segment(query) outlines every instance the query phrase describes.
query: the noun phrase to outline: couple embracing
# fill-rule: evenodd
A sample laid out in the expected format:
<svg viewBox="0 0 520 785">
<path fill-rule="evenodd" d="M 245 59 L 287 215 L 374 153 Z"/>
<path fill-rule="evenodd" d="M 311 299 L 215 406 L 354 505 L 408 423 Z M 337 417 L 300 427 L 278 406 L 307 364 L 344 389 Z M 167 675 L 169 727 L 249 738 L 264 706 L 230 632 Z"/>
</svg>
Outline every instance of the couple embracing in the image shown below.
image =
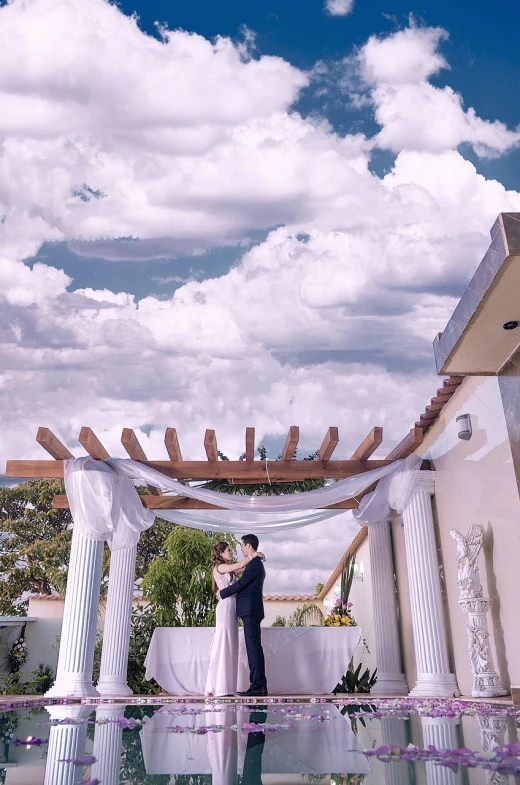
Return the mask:
<svg viewBox="0 0 520 785">
<path fill-rule="evenodd" d="M 213 587 L 218 600 L 216 611 L 216 630 L 210 648 L 210 661 L 205 694 L 213 698 L 236 695 L 238 662 L 238 618 L 242 618 L 250 676 L 250 688 L 238 694 L 246 696 L 267 696 L 264 653 L 262 648 L 260 622 L 264 618 L 263 587 L 265 576 L 264 555 L 258 551 L 259 540 L 253 533 L 242 537 L 241 546 L 244 560 L 233 564 L 233 553 L 227 541 L 214 544 L 212 553 L 213 573 Z"/>
</svg>

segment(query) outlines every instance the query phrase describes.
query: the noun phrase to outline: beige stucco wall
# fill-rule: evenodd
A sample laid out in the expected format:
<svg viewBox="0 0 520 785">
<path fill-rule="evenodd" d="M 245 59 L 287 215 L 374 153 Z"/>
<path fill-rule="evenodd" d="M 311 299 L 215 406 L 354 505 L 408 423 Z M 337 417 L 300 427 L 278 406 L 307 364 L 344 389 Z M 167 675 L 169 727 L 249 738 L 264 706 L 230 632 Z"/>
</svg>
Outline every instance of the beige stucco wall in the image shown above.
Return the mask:
<svg viewBox="0 0 520 785">
<path fill-rule="evenodd" d="M 314 604 L 318 606 L 323 613 L 323 604 L 321 600 L 302 600 L 298 601 L 278 600 L 266 600 L 264 597 L 264 610 L 265 616 L 261 626 L 270 627 L 279 615 L 287 618 L 293 614 L 298 607 L 301 607 L 306 604 Z"/>
<path fill-rule="evenodd" d="M 450 653 L 462 694 L 471 695 L 472 683 L 464 615 L 458 605 L 456 542 L 450 537 L 450 529 L 457 527 L 464 535 L 472 524 L 482 525 L 484 532 L 484 544 L 479 563 L 484 593 L 492 599 L 489 616 L 490 636 L 495 664 L 505 687 L 520 682 L 520 626 L 518 622 L 518 603 L 520 584 L 520 504 L 498 384 L 496 377 L 467 377 L 442 411 L 439 418 L 428 432 L 418 454 L 431 460 L 436 476 L 434 511 L 444 566 L 448 637 L 450 641 Z M 405 668 L 410 687 L 415 683 L 415 670 L 404 544 L 404 533 L 398 517 L 392 525 L 398 583 Z M 467 442 L 458 439 L 455 419 L 458 414 L 471 414 L 473 437 Z"/>
</svg>

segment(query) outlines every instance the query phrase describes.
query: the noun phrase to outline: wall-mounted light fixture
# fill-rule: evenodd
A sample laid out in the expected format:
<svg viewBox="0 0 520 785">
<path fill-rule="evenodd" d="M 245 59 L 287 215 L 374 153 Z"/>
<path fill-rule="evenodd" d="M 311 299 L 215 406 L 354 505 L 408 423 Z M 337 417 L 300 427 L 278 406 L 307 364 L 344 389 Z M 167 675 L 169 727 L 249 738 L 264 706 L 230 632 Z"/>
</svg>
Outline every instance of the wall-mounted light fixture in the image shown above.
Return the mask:
<svg viewBox="0 0 520 785">
<path fill-rule="evenodd" d="M 463 414 L 456 417 L 456 421 L 458 429 L 458 438 L 462 440 L 468 440 L 471 438 L 472 434 L 471 416 L 468 414 Z"/>
<path fill-rule="evenodd" d="M 353 576 L 354 580 L 361 582 L 363 581 L 363 575 L 362 564 L 361 566 L 357 563 L 354 564 L 354 569 Z"/>
</svg>

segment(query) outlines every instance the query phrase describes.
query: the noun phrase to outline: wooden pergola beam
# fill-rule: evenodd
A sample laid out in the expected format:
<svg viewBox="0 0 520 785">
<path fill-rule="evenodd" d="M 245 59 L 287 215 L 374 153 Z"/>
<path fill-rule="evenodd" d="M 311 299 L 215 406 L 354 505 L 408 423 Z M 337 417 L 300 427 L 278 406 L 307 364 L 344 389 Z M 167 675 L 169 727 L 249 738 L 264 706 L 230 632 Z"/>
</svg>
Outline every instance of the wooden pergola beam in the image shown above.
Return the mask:
<svg viewBox="0 0 520 785">
<path fill-rule="evenodd" d="M 354 452 L 352 455 L 351 459 L 362 461 L 367 460 L 381 444 L 383 439 L 383 428 L 376 425 L 365 438 Z"/>
<path fill-rule="evenodd" d="M 147 457 L 133 429 L 124 428 L 122 432 L 121 442 L 125 450 L 131 459 L 138 461 L 146 461 Z"/>
<path fill-rule="evenodd" d="M 216 505 L 187 497 L 181 496 L 173 496 L 159 495 L 157 496 L 140 496 L 142 503 L 145 508 L 158 510 L 163 509 L 174 509 L 178 510 L 189 509 L 202 509 L 206 510 L 213 509 L 226 509 Z M 358 501 L 351 499 L 323 508 L 326 509 L 356 509 L 358 506 Z M 52 506 L 56 509 L 69 509 L 69 503 L 66 495 L 55 495 Z"/>
<path fill-rule="evenodd" d="M 246 427 L 245 444 L 245 461 L 254 461 L 255 434 L 255 427 Z"/>
<path fill-rule="evenodd" d="M 179 444 L 177 432 L 175 428 L 167 427 L 165 434 L 165 444 L 169 457 L 171 461 L 182 461 L 182 456 Z"/>
<path fill-rule="evenodd" d="M 324 461 L 318 460 L 274 461 L 255 461 L 251 464 L 245 461 L 143 461 L 142 463 L 170 477 L 178 479 L 207 480 L 218 479 L 253 480 L 259 483 L 274 482 L 292 482 L 308 479 L 340 479 L 389 465 L 395 461 L 396 457 L 392 453 L 389 458 L 382 460 L 350 460 Z M 24 478 L 63 478 L 63 461 L 9 460 L 6 467 L 6 476 Z"/>
<path fill-rule="evenodd" d="M 211 462 L 218 462 L 218 450 L 217 443 L 216 434 L 215 430 L 207 429 L 205 433 L 204 444 L 205 449 L 208 461 Z"/>
<path fill-rule="evenodd" d="M 147 457 L 134 431 L 128 428 L 124 428 L 122 432 L 121 442 L 123 446 L 130 458 L 136 461 L 146 461 Z M 147 485 L 148 488 L 153 495 L 157 495 L 161 492 L 159 489 L 151 485 Z"/>
<path fill-rule="evenodd" d="M 281 456 L 281 460 L 285 462 L 292 461 L 298 444 L 299 438 L 299 426 L 290 426 L 289 430 L 282 452 Z"/>
<path fill-rule="evenodd" d="M 329 460 L 336 447 L 339 442 L 339 435 L 337 427 L 329 427 L 326 435 L 318 452 L 317 460 L 327 461 Z"/>
<path fill-rule="evenodd" d="M 79 441 L 87 453 L 92 457 L 99 460 L 107 460 L 110 456 L 92 430 L 88 427 L 83 426 L 81 429 L 79 437 Z"/>
<path fill-rule="evenodd" d="M 39 427 L 36 438 L 36 440 L 55 460 L 65 460 L 74 457 L 68 449 L 48 428 L 43 427 Z"/>
<path fill-rule="evenodd" d="M 414 427 L 409 433 L 388 455 L 387 459 L 397 460 L 406 457 L 415 451 L 416 448 L 422 444 L 424 436 L 424 432 L 422 428 L 418 427 Z M 428 466 L 429 469 L 429 462 L 426 462 Z"/>
</svg>

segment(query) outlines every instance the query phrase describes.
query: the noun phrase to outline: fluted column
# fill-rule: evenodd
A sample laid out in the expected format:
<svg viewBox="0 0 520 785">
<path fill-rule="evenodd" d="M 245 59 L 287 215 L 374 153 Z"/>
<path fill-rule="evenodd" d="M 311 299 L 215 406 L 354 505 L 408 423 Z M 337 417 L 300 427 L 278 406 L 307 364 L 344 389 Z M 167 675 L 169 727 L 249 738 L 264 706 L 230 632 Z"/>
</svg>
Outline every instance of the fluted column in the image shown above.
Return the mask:
<svg viewBox="0 0 520 785">
<path fill-rule="evenodd" d="M 407 747 L 408 743 L 407 730 L 407 722 L 399 717 L 381 716 L 382 741 L 384 746 L 393 746 L 403 748 Z M 411 781 L 411 768 L 409 762 L 402 760 L 397 761 L 392 761 L 384 765 L 384 773 L 386 785 L 410 785 Z"/>
<path fill-rule="evenodd" d="M 118 785 L 120 780 L 120 773 L 122 742 L 123 729 L 115 720 L 123 713 L 124 707 L 120 705 L 110 705 L 108 706 L 99 706 L 96 711 L 96 725 L 94 734 L 93 755 L 97 760 L 92 767 L 91 776 L 93 780 L 98 780 L 105 785 Z"/>
<path fill-rule="evenodd" d="M 455 676 L 450 672 L 437 555 L 431 498 L 433 496 L 435 472 L 422 471 L 417 486 L 411 495 L 403 516 L 413 632 L 417 670 L 417 683 L 409 695 L 416 696 L 452 696 L 459 693 Z"/>
<path fill-rule="evenodd" d="M 87 729 L 86 721 L 92 709 L 86 706 L 62 706 L 45 707 L 52 720 L 58 720 L 71 719 L 71 724 L 60 724 L 50 728 L 45 770 L 44 785 L 74 785 L 82 780 L 82 767 L 65 761 L 84 757 Z"/>
<path fill-rule="evenodd" d="M 457 737 L 457 726 L 460 722 L 460 718 L 421 717 L 421 721 L 423 733 L 423 746 L 433 745 L 437 750 L 454 749 L 459 749 Z M 427 762 L 426 767 L 427 781 L 428 785 L 460 785 L 462 778 L 460 767 L 458 772 L 454 772 L 446 766 L 442 766 L 433 762 Z"/>
<path fill-rule="evenodd" d="M 92 673 L 96 633 L 104 542 L 85 538 L 75 526 L 72 538 L 64 611 L 56 679 L 52 688 L 47 692 L 48 696 L 69 696 L 74 697 L 98 695 L 92 684 Z"/>
<path fill-rule="evenodd" d="M 390 532 L 388 519 L 368 527 L 369 549 L 374 617 L 376 659 L 378 672 L 377 682 L 370 692 L 389 695 L 408 693 L 408 688 L 401 666 L 400 645 L 397 618 L 397 610 L 394 581 L 394 572 Z"/>
<path fill-rule="evenodd" d="M 107 600 L 105 618 L 99 681 L 97 687 L 99 694 L 105 696 L 123 696 L 132 695 L 132 691 L 127 685 L 127 674 L 129 643 L 136 556 L 137 546 L 130 549 L 112 551 L 111 558 Z"/>
</svg>

